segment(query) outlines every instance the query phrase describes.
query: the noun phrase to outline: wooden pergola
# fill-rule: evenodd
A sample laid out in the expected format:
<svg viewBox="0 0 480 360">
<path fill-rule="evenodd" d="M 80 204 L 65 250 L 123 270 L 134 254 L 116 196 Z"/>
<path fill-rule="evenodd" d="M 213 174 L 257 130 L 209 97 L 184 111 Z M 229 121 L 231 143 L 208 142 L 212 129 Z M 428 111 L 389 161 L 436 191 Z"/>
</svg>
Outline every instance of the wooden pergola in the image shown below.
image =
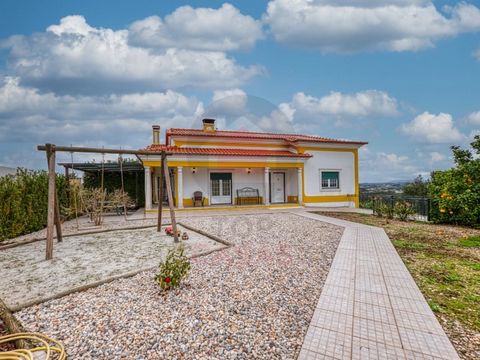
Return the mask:
<svg viewBox="0 0 480 360">
<path fill-rule="evenodd" d="M 57 152 L 80 153 L 113 154 L 124 155 L 150 155 L 155 154 L 150 151 L 115 149 L 63 146 L 58 146 L 53 144 L 37 145 L 37 150 L 46 152 L 48 167 L 48 200 L 46 250 L 46 260 L 53 259 L 53 242 L 54 228 L 55 226 L 58 243 L 63 241 L 59 207 L 56 185 L 55 161 Z M 169 177 L 167 162 L 167 157 L 171 154 L 161 150 L 161 166 L 163 170 L 160 175 L 159 188 L 159 199 L 163 199 L 163 183 L 165 180 L 169 207 L 174 237 L 174 242 L 179 243 L 176 223 L 172 190 L 170 181 L 166 181 Z M 162 201 L 158 201 L 157 231 L 161 232 L 162 212 Z"/>
</svg>

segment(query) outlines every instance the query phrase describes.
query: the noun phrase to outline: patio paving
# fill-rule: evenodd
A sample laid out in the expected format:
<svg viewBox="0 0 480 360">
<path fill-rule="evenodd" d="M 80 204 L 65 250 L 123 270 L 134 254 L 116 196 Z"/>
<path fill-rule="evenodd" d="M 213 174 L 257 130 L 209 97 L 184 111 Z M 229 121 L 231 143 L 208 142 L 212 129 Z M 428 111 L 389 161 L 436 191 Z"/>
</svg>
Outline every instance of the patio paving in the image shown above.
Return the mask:
<svg viewBox="0 0 480 360">
<path fill-rule="evenodd" d="M 455 350 L 383 229 L 331 218 L 306 212 L 295 211 L 296 214 L 341 226 L 345 229 L 308 330 L 298 360 L 318 359 L 459 359 Z"/>
</svg>

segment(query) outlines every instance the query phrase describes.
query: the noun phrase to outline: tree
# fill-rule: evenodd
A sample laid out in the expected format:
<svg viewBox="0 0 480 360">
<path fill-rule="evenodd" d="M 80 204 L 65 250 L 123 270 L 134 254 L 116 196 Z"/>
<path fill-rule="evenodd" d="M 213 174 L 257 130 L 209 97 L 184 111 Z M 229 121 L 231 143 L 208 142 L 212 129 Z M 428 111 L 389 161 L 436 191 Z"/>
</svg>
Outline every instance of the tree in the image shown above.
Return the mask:
<svg viewBox="0 0 480 360">
<path fill-rule="evenodd" d="M 414 180 L 414 181 L 405 185 L 402 190 L 404 194 L 411 196 L 426 197 L 428 194 L 428 187 L 429 181 L 423 179 L 422 175 L 418 175 Z"/>
<path fill-rule="evenodd" d="M 433 220 L 439 222 L 460 224 L 472 226 L 480 226 L 480 135 L 476 135 L 471 145 L 472 150 L 468 149 L 462 149 L 457 146 L 452 146 L 455 166 L 449 170 L 432 172 L 431 179 L 429 186 L 429 193 L 433 200 L 432 213 Z"/>
</svg>

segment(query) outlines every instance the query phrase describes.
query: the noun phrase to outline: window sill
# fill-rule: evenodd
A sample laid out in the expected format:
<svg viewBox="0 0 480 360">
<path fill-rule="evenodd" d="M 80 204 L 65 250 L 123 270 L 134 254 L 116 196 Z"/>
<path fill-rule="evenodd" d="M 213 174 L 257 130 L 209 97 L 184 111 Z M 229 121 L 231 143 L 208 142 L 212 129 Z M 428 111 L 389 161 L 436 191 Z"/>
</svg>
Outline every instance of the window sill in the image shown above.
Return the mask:
<svg viewBox="0 0 480 360">
<path fill-rule="evenodd" d="M 341 192 L 341 188 L 323 188 L 322 187 L 321 192 Z"/>
</svg>

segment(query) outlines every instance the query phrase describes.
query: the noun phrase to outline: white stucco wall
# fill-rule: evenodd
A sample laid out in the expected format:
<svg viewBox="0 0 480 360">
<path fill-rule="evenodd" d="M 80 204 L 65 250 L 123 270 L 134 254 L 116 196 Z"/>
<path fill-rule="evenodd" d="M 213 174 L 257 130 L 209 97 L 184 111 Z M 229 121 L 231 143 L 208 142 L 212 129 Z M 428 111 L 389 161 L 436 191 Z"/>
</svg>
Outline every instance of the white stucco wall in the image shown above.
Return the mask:
<svg viewBox="0 0 480 360">
<path fill-rule="evenodd" d="M 314 156 L 306 161 L 304 172 L 305 179 L 304 184 L 304 191 L 306 196 L 350 195 L 355 193 L 355 161 L 354 154 L 350 152 L 320 151 L 315 151 L 309 150 L 308 153 Z M 326 171 L 339 171 L 340 180 L 340 189 L 321 189 L 321 170 Z M 354 206 L 354 202 L 320 202 L 318 203 L 308 203 L 309 206 Z"/>
<path fill-rule="evenodd" d="M 191 167 L 183 167 L 183 197 L 188 198 L 192 197 L 194 191 L 202 191 L 205 197 L 210 198 L 210 193 L 209 172 L 232 172 L 232 180 L 233 202 L 236 196 L 236 190 L 246 187 L 251 187 L 259 190 L 259 195 L 264 198 L 264 168 L 251 168 L 251 173 L 248 173 L 246 168 L 228 169 L 218 169 L 196 168 L 196 173 L 193 175 Z M 272 169 L 271 171 L 285 172 L 285 177 L 286 181 L 285 186 L 286 198 L 287 200 L 289 195 L 297 195 L 297 169 Z"/>
</svg>

